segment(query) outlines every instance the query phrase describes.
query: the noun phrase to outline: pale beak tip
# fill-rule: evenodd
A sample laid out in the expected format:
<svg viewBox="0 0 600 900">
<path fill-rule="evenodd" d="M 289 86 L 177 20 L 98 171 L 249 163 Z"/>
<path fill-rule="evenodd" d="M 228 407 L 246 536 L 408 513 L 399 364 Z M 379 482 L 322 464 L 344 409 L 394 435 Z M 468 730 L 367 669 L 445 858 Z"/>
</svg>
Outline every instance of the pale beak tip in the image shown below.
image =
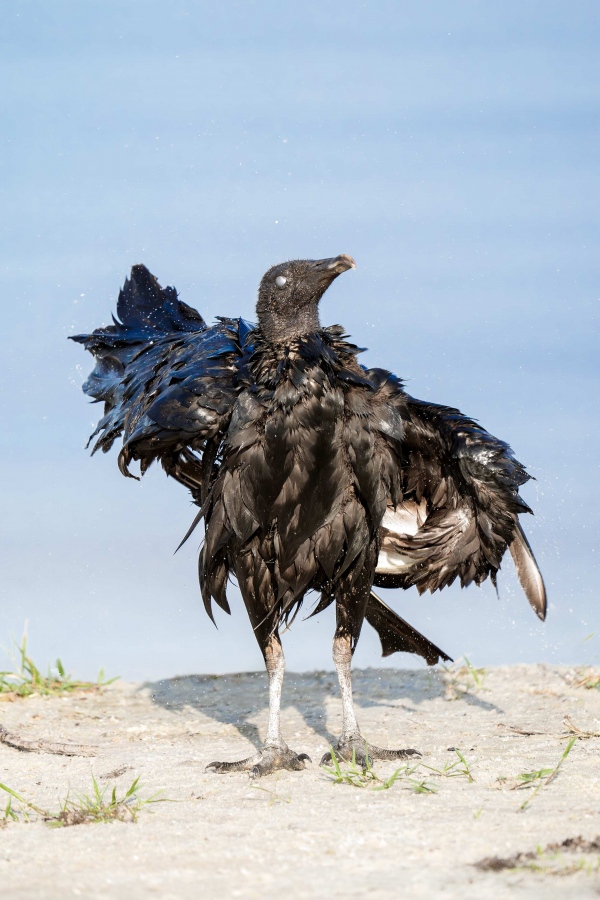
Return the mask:
<svg viewBox="0 0 600 900">
<path fill-rule="evenodd" d="M 337 261 L 341 263 L 346 265 L 350 269 L 356 269 L 356 264 L 354 260 L 350 255 L 346 254 L 341 254 L 337 257 Z"/>
</svg>

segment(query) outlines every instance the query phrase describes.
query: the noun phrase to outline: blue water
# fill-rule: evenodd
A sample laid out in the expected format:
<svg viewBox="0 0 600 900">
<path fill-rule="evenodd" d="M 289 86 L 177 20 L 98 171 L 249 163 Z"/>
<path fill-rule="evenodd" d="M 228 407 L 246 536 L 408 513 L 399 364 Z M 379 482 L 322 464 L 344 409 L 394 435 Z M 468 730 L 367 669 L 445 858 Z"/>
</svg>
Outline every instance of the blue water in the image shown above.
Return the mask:
<svg viewBox="0 0 600 900">
<path fill-rule="evenodd" d="M 363 361 L 394 369 L 415 396 L 459 406 L 508 442 L 537 479 L 523 489 L 537 516 L 524 522 L 547 581 L 551 608 L 544 627 L 529 609 L 507 558 L 498 600 L 491 585 L 419 598 L 416 592 L 383 592 L 397 610 L 455 657 L 465 652 L 476 663 L 599 661 L 597 605 L 598 488 L 598 266 L 599 26 L 596 2 L 426 3 L 276 2 L 43 2 L 15 0 L 4 9 L 1 52 L 2 366 L 2 584 L 0 644 L 28 624 L 31 650 L 42 664 L 59 656 L 80 676 L 93 676 L 102 664 L 109 673 L 138 678 L 258 668 L 262 662 L 235 588 L 231 588 L 234 616 L 220 615 L 218 632 L 204 614 L 196 582 L 196 546 L 172 555 L 194 514 L 184 489 L 153 471 L 140 484 L 121 478 L 113 455 L 91 459 L 82 447 L 100 412 L 79 391 L 92 360 L 65 337 L 107 322 L 130 264 L 143 261 L 209 319 L 219 314 L 252 317 L 256 287 L 265 268 L 286 258 L 352 254 L 359 268 L 337 280 L 322 303 L 323 323 L 341 322 L 368 352 Z M 295 624 L 285 643 L 290 669 L 330 667 L 331 611 L 312 621 Z M 380 665 L 377 637 L 366 625 L 355 664 Z M 394 656 L 388 665 L 412 665 L 412 657 Z"/>
</svg>

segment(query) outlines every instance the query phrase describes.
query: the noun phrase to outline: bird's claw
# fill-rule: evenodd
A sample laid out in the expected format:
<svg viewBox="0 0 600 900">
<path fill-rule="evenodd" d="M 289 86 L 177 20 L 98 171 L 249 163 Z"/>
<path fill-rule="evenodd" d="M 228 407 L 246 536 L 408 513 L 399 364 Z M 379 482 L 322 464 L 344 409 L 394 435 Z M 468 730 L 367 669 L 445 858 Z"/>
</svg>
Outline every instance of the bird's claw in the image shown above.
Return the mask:
<svg viewBox="0 0 600 900">
<path fill-rule="evenodd" d="M 277 746 L 265 746 L 257 755 L 235 762 L 213 762 L 208 765 L 205 770 L 221 774 L 238 771 L 248 771 L 250 779 L 254 780 L 282 769 L 293 771 L 300 771 L 304 769 L 306 761 L 311 762 L 310 757 L 305 753 L 297 754 L 284 744 Z"/>
<path fill-rule="evenodd" d="M 214 761 L 208 764 L 205 768 L 205 772 L 213 772 L 217 774 L 224 774 L 229 772 L 242 771 L 247 770 L 248 766 L 252 763 L 254 757 L 249 757 L 249 758 L 233 762 Z"/>
<path fill-rule="evenodd" d="M 342 735 L 334 746 L 321 758 L 320 766 L 332 764 L 334 754 L 336 759 L 348 761 L 354 760 L 360 766 L 365 768 L 374 760 L 390 760 L 407 759 L 422 756 L 419 751 L 412 749 L 404 749 L 392 750 L 378 747 L 367 743 L 360 733 L 346 736 Z"/>
</svg>

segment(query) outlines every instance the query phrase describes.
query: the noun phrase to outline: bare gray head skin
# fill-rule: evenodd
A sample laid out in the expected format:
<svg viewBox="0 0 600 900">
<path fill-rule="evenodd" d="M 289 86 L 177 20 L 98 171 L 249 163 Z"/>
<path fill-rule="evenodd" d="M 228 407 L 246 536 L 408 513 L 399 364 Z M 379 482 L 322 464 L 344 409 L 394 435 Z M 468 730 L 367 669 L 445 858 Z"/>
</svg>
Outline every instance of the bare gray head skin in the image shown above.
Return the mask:
<svg viewBox="0 0 600 900">
<path fill-rule="evenodd" d="M 284 345 L 295 339 L 317 331 L 320 327 L 318 308 L 321 297 L 336 277 L 351 268 L 356 268 L 354 260 L 345 253 L 336 257 L 318 260 L 294 260 L 278 264 L 267 271 L 260 282 L 256 309 L 259 326 L 266 340 L 273 344 Z"/>
</svg>

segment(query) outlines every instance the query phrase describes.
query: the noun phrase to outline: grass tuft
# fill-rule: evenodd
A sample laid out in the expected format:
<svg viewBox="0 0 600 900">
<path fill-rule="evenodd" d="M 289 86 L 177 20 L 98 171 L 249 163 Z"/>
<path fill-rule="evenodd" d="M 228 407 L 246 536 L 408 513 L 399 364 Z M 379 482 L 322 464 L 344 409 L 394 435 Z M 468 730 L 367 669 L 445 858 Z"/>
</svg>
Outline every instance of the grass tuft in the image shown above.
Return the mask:
<svg viewBox="0 0 600 900">
<path fill-rule="evenodd" d="M 556 766 L 552 768 L 542 768 L 536 771 L 522 773 L 517 776 L 517 782 L 512 789 L 517 790 L 533 788 L 533 793 L 519 806 L 519 811 L 525 811 L 542 788 L 550 784 L 558 775 L 559 771 L 569 754 L 577 739 L 577 736 L 573 736 L 570 740 Z"/>
<path fill-rule="evenodd" d="M 470 766 L 461 752 L 456 747 L 454 751 L 459 759 L 452 763 L 446 763 L 442 769 L 437 769 L 423 763 L 419 764 L 424 768 L 429 770 L 440 777 L 466 777 L 470 783 L 474 783 L 474 778 L 471 772 Z"/>
<path fill-rule="evenodd" d="M 443 666 L 442 678 L 445 685 L 445 700 L 455 700 L 466 694 L 478 693 L 479 691 L 488 690 L 484 685 L 486 674 L 485 668 L 475 668 L 467 657 L 463 656 L 464 663 L 460 666 L 457 662 L 454 666 Z"/>
<path fill-rule="evenodd" d="M 76 681 L 66 672 L 62 661 L 57 658 L 55 668 L 48 667 L 48 675 L 43 675 L 27 652 L 27 636 L 23 635 L 20 645 L 13 641 L 13 651 L 7 651 L 7 655 L 12 658 L 15 664 L 15 671 L 0 671 L 0 696 L 4 699 L 13 699 L 27 697 L 35 694 L 42 695 L 60 695 L 77 691 L 90 691 L 97 690 L 114 682 L 117 678 L 105 679 L 103 669 L 99 674 L 96 682 Z"/>
<path fill-rule="evenodd" d="M 334 784 L 345 784 L 359 788 L 365 788 L 375 791 L 382 791 L 390 789 L 396 782 L 400 782 L 406 787 L 416 793 L 437 793 L 437 788 L 426 781 L 410 777 L 419 769 L 420 763 L 413 766 L 406 764 L 398 768 L 386 779 L 381 778 L 374 770 L 368 751 L 367 744 L 365 765 L 358 765 L 356 758 L 356 752 L 353 751 L 352 760 L 342 768 L 333 748 L 329 747 L 333 765 L 322 767 Z"/>
<path fill-rule="evenodd" d="M 331 765 L 322 767 L 331 778 L 334 784 L 346 784 L 355 787 L 364 788 L 380 781 L 373 769 L 368 753 L 368 746 L 367 748 L 365 766 L 359 766 L 356 759 L 356 753 L 353 749 L 352 760 L 348 765 L 342 768 L 333 748 L 334 747 L 330 747 Z"/>
<path fill-rule="evenodd" d="M 67 827 L 81 824 L 104 823 L 113 821 L 136 822 L 140 811 L 150 804 L 167 801 L 159 796 L 161 792 L 144 799 L 139 798 L 136 793 L 139 787 L 139 775 L 132 783 L 129 788 L 122 796 L 118 796 L 116 786 L 100 787 L 94 775 L 92 775 L 92 790 L 90 794 L 77 794 L 73 800 L 68 793 L 57 812 L 51 812 L 36 805 L 6 785 L 0 782 L 0 789 L 8 795 L 8 801 L 1 820 L 5 825 L 9 822 L 30 821 L 40 818 L 51 827 Z M 18 806 L 14 806 L 13 800 L 17 801 Z"/>
</svg>

